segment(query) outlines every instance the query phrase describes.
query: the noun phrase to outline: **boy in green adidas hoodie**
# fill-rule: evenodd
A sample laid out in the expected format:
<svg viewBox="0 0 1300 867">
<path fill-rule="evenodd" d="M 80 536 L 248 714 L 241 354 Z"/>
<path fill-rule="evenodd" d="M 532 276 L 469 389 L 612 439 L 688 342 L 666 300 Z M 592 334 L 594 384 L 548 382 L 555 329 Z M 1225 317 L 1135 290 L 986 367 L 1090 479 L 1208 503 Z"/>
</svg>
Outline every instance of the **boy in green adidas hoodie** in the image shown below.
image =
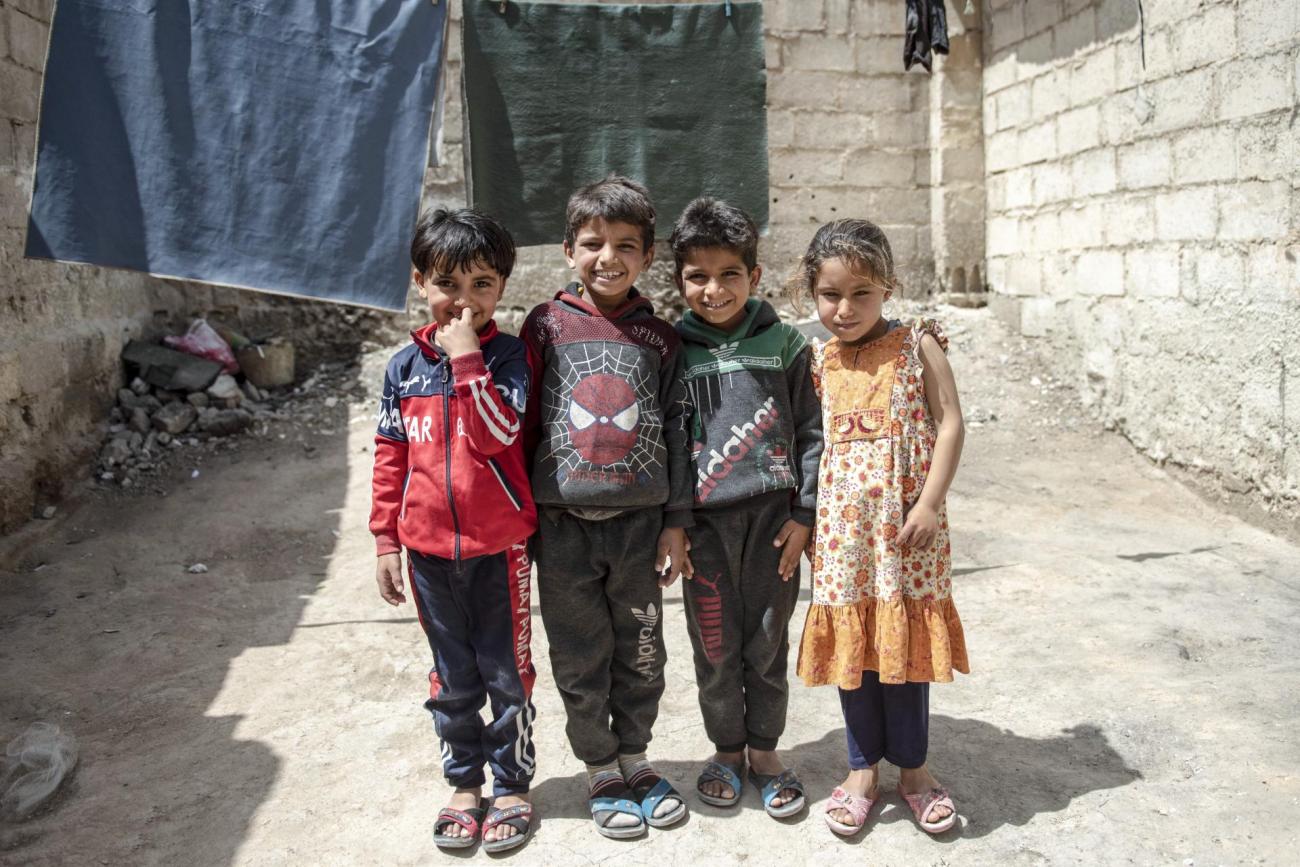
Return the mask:
<svg viewBox="0 0 1300 867">
<path fill-rule="evenodd" d="M 785 769 L 775 751 L 786 722 L 788 627 L 799 589 L 799 560 L 813 525 L 818 468 L 823 445 L 821 409 L 810 374 L 811 347 L 794 327 L 782 323 L 769 303 L 750 296 L 760 281 L 757 227 L 743 211 L 717 200 L 701 197 L 689 204 L 675 225 L 670 240 L 675 259 L 674 277 L 689 307 L 677 328 L 684 344 L 686 384 L 695 408 L 692 451 L 696 471 L 694 527 L 688 531 L 695 576 L 683 586 L 705 730 L 717 749 L 696 783 L 700 799 L 717 806 L 735 805 L 741 799 L 741 772 L 748 758 L 750 781 L 759 789 L 767 812 L 777 818 L 795 814 L 805 806 L 804 789 L 792 771 Z"/>
</svg>

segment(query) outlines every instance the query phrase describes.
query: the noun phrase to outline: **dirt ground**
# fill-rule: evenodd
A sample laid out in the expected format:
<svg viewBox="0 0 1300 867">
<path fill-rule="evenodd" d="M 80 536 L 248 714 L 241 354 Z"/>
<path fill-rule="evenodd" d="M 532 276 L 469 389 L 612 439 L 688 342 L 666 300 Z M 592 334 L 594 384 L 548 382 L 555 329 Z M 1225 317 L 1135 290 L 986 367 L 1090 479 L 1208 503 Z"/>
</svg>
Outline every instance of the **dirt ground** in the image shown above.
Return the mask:
<svg viewBox="0 0 1300 867">
<path fill-rule="evenodd" d="M 933 840 L 917 830 L 896 796 L 855 841 L 835 839 L 820 820 L 822 804 L 845 770 L 843 730 L 835 692 L 792 684 L 791 716 L 783 750 L 811 792 L 812 810 L 784 823 L 766 818 L 752 789 L 740 809 L 728 813 L 696 802 L 686 825 L 627 843 L 600 839 L 587 818 L 580 764 L 569 755 L 541 628 L 536 631 L 539 831 L 513 859 L 528 864 L 830 863 L 835 857 L 889 864 L 1296 864 L 1300 753 L 1294 725 L 1300 708 L 1300 548 L 1211 508 L 1086 418 L 1017 338 L 1009 337 L 987 312 L 940 308 L 970 424 L 964 461 L 950 498 L 958 606 L 967 630 L 973 674 L 932 690 L 931 767 L 952 790 L 963 819 L 960 829 Z M 57 722 L 80 740 L 81 763 L 53 805 L 24 823 L 0 824 L 0 860 L 9 865 L 120 864 L 413 864 L 451 861 L 431 845 L 431 820 L 446 795 L 431 723 L 421 706 L 430 659 L 411 607 L 389 610 L 374 591 L 372 542 L 366 529 L 375 393 L 385 349 L 340 374 L 350 385 L 333 407 L 276 423 L 273 433 L 212 455 L 180 455 L 156 493 L 90 492 L 59 515 L 5 539 L 6 569 L 0 576 L 0 735 L 4 743 L 38 720 Z M 686 792 L 709 750 L 699 719 L 679 587 L 667 594 L 668 685 L 650 756 Z M 807 589 L 791 628 L 797 637 L 807 605 Z"/>
</svg>

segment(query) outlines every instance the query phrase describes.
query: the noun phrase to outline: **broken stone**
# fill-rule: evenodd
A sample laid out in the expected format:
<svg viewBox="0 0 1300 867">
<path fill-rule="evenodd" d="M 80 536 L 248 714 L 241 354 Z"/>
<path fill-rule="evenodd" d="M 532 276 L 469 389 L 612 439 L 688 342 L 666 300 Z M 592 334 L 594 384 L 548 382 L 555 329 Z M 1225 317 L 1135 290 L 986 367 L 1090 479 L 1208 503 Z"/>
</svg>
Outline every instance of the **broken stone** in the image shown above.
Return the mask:
<svg viewBox="0 0 1300 867">
<path fill-rule="evenodd" d="M 235 379 L 227 374 L 221 374 L 206 390 L 208 395 L 217 401 L 241 400 L 243 393 Z"/>
<path fill-rule="evenodd" d="M 164 405 L 175 402 L 182 399 L 183 395 L 171 390 L 158 388 L 154 390 L 155 397 Z"/>
<path fill-rule="evenodd" d="M 158 435 L 156 431 L 150 430 L 147 434 L 143 446 L 143 450 L 151 454 L 156 453 L 158 440 Z"/>
<path fill-rule="evenodd" d="M 132 453 L 138 452 L 143 445 L 144 440 L 143 435 L 138 432 L 132 431 L 129 436 L 128 443 Z"/>
<path fill-rule="evenodd" d="M 125 417 L 122 411 L 121 407 L 114 405 L 110 411 L 109 416 L 110 425 L 119 425 L 125 423 Z"/>
<path fill-rule="evenodd" d="M 57 511 L 56 507 L 51 505 L 46 507 L 40 512 L 40 516 L 42 519 L 49 520 L 54 517 Z"/>
<path fill-rule="evenodd" d="M 139 370 L 139 377 L 149 384 L 175 391 L 199 391 L 209 386 L 216 379 L 222 368 L 221 364 L 154 344 L 133 340 L 123 349 L 122 359 Z"/>
<path fill-rule="evenodd" d="M 189 566 L 188 566 L 186 571 L 191 574 L 202 574 L 208 572 L 208 567 L 202 563 L 195 563 Z"/>
<path fill-rule="evenodd" d="M 128 388 L 122 388 L 118 390 L 117 396 L 119 405 L 128 410 L 136 408 L 140 406 L 140 396 Z"/>
<path fill-rule="evenodd" d="M 338 398 L 334 396 L 330 396 L 325 399 L 324 403 L 327 408 L 332 408 L 338 404 Z"/>
<path fill-rule="evenodd" d="M 157 440 L 160 445 L 167 446 L 172 442 L 172 434 L 164 429 L 158 435 Z"/>
<path fill-rule="evenodd" d="M 150 416 L 142 407 L 137 407 L 131 410 L 131 416 L 128 425 L 130 429 L 141 434 L 147 433 L 150 429 Z"/>
<path fill-rule="evenodd" d="M 225 436 L 241 432 L 252 424 L 252 414 L 240 409 L 223 409 L 206 411 L 198 420 L 199 430 L 218 436 Z"/>
<path fill-rule="evenodd" d="M 149 393 L 150 388 L 149 384 L 139 377 L 135 377 L 131 382 L 129 386 L 130 390 L 136 394 L 142 396 Z"/>
<path fill-rule="evenodd" d="M 245 397 L 250 401 L 258 401 L 262 399 L 262 395 L 256 385 L 246 380 L 241 385 L 241 389 Z"/>
<path fill-rule="evenodd" d="M 107 467 L 111 467 L 122 464 L 132 455 L 129 443 L 126 439 L 114 438 L 108 441 L 101 450 L 100 457 L 101 464 Z"/>
<path fill-rule="evenodd" d="M 198 414 L 196 409 L 190 403 L 177 401 L 164 406 L 153 416 L 152 423 L 156 429 L 170 436 L 181 433 L 187 429 L 195 420 Z"/>
<path fill-rule="evenodd" d="M 189 393 L 186 398 L 190 405 L 198 409 L 206 408 L 210 402 L 208 395 L 203 391 Z"/>
</svg>

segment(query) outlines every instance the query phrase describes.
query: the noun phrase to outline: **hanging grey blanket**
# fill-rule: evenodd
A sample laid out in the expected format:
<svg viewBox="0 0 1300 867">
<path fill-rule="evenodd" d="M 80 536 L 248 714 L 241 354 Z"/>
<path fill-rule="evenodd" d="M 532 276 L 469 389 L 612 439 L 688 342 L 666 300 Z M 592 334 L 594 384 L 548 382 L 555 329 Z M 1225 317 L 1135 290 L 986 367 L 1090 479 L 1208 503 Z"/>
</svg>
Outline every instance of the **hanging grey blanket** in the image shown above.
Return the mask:
<svg viewBox="0 0 1300 867">
<path fill-rule="evenodd" d="M 161 275 L 402 310 L 408 289 L 410 235 L 417 217 L 444 44 L 446 4 L 403 0 L 169 0 L 159 3 L 124 0 L 59 0 L 52 27 L 42 101 L 35 185 L 26 246 L 27 256 L 126 268 Z"/>
<path fill-rule="evenodd" d="M 504 220 L 520 246 L 560 242 L 567 198 L 576 187 L 613 173 L 626 174 L 647 184 L 660 214 L 660 238 L 688 201 L 701 194 L 720 196 L 748 211 L 762 228 L 768 221 L 768 186 L 763 29 L 761 3 L 730 3 L 700 4 L 611 5 L 507 2 L 504 13 L 497 2 L 465 3 L 463 36 L 470 198 L 474 205 Z"/>
</svg>

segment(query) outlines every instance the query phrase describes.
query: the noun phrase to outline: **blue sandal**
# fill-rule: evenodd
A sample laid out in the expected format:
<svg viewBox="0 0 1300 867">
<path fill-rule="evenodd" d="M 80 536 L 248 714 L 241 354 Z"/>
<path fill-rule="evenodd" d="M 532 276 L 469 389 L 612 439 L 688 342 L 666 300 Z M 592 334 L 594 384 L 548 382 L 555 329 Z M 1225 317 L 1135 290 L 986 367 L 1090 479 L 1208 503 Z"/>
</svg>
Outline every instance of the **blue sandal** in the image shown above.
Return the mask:
<svg viewBox="0 0 1300 867">
<path fill-rule="evenodd" d="M 794 815 L 804 808 L 806 801 L 804 788 L 792 769 L 788 769 L 777 775 L 758 774 L 751 769 L 748 774 L 748 778 L 760 791 L 765 811 L 774 818 L 784 818 Z M 794 790 L 799 794 L 789 802 L 778 807 L 772 807 L 771 802 L 785 789 Z"/>
<path fill-rule="evenodd" d="M 688 812 L 683 798 L 666 779 L 660 778 L 652 787 L 638 787 L 633 791 L 640 802 L 640 811 L 645 822 L 652 827 L 659 828 L 669 827 L 684 818 Z M 678 802 L 678 807 L 664 816 L 655 818 L 655 810 L 665 798 L 675 798 Z"/>
<path fill-rule="evenodd" d="M 646 830 L 645 819 L 637 803 L 626 798 L 596 797 L 588 800 L 593 819 L 600 834 L 613 839 L 628 839 L 641 836 Z M 635 816 L 639 821 L 637 825 L 609 827 L 606 823 L 613 817 L 620 814 Z"/>
<path fill-rule="evenodd" d="M 732 807 L 739 803 L 742 797 L 743 786 L 740 774 L 743 768 L 743 762 L 733 767 L 714 761 L 709 761 L 697 779 L 697 795 L 704 803 L 719 807 Z M 731 797 L 709 795 L 702 790 L 703 784 L 716 781 L 730 787 L 732 792 Z"/>
</svg>

